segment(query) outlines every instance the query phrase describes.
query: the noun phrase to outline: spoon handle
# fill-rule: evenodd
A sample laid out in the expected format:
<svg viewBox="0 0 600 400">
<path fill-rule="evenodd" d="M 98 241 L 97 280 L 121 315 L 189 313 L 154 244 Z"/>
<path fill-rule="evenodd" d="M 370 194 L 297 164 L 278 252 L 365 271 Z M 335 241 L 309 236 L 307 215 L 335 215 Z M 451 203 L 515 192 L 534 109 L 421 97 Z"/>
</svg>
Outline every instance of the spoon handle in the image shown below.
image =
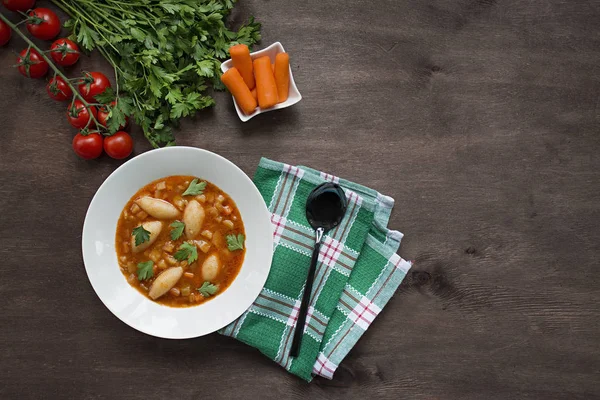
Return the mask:
<svg viewBox="0 0 600 400">
<path fill-rule="evenodd" d="M 310 266 L 299 312 L 298 317 L 290 352 L 290 356 L 296 358 L 299 353 L 299 349 L 303 334 L 307 311 L 309 305 L 316 268 L 320 247 L 320 238 L 315 244 L 313 252 Z"/>
</svg>

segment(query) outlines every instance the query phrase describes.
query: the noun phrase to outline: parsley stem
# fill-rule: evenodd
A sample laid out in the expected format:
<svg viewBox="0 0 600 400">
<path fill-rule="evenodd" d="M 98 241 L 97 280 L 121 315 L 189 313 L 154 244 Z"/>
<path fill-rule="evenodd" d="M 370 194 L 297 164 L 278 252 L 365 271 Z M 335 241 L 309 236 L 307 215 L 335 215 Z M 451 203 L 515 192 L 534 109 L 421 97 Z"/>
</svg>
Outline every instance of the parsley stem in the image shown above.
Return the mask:
<svg viewBox="0 0 600 400">
<path fill-rule="evenodd" d="M 124 73 L 109 54 L 108 51 L 101 46 L 99 46 L 95 48 L 101 53 L 103 57 L 109 61 L 111 65 L 122 73 Z"/>
<path fill-rule="evenodd" d="M 91 7 L 90 12 L 93 12 L 96 17 L 104 20 L 116 29 L 122 34 L 125 34 L 125 31 L 119 26 L 111 19 L 107 17 L 104 13 L 97 12 L 97 10 Z M 89 2 L 84 0 L 79 0 L 79 2 L 85 4 L 89 4 Z M 83 7 L 78 7 L 83 10 Z"/>
<path fill-rule="evenodd" d="M 72 18 L 77 18 L 79 15 L 79 13 L 71 7 L 63 0 L 52 0 L 54 4 L 60 8 Z M 115 70 L 119 70 L 122 74 L 123 72 L 116 63 L 113 59 L 108 53 L 102 46 L 97 46 L 98 51 L 101 53 L 103 57 L 109 61 Z M 100 33 L 105 40 L 114 50 L 118 52 L 110 42 Z M 98 25 L 92 22 L 93 26 L 97 27 Z M 115 22 L 110 21 L 112 25 Z M 87 3 L 86 1 L 82 1 L 83 3 Z M 117 84 L 118 87 L 118 81 Z M 118 95 L 118 89 L 117 92 Z"/>
<path fill-rule="evenodd" d="M 65 6 L 58 1 L 53 1 L 54 4 L 60 8 L 60 9 L 71 17 L 73 17 L 73 16 L 72 12 L 71 12 L 65 8 Z"/>
<path fill-rule="evenodd" d="M 128 7 L 139 7 L 144 8 L 148 6 L 148 4 L 146 4 L 136 3 L 132 1 L 130 2 L 126 2 L 111 0 L 106 0 L 107 3 L 117 4 L 120 5 L 124 5 Z"/>
<path fill-rule="evenodd" d="M 139 99 L 137 95 L 137 93 L 133 93 L 133 97 L 134 103 L 135 103 L 137 108 L 141 110 L 142 109 L 141 105 L 141 101 Z"/>
<path fill-rule="evenodd" d="M 33 42 L 14 24 L 0 12 L 0 18 L 32 48 L 36 50 L 53 71 L 57 75 L 63 79 L 65 83 L 71 90 L 73 94 L 73 104 L 75 98 L 79 99 L 87 110 L 91 120 L 99 127 L 101 126 L 91 112 L 90 105 L 80 94 L 70 81 L 43 51 Z"/>
<path fill-rule="evenodd" d="M 118 100 L 119 94 L 119 78 L 117 70 L 117 68 L 113 63 L 113 68 L 114 70 L 116 87 L 115 96 Z"/>
<path fill-rule="evenodd" d="M 108 29 L 104 26 L 93 21 L 94 20 L 86 13 L 87 12 L 75 3 L 72 5 L 62 0 L 53 0 L 53 3 L 57 5 L 73 18 L 85 20 L 89 24 L 95 28 L 98 35 L 110 46 L 116 51 L 118 51 L 111 42 L 100 30 L 100 29 L 107 33 L 111 35 L 116 35 L 112 31 Z M 62 4 L 71 10 L 71 12 L 67 12 L 60 4 Z"/>
<path fill-rule="evenodd" d="M 95 7 L 107 9 L 119 12 L 119 13 L 123 13 L 126 11 L 122 8 L 123 7 L 106 4 L 100 4 L 95 1 L 94 2 L 87 0 L 78 0 L 82 3 L 87 4 L 93 4 Z M 146 18 L 146 16 L 137 12 L 131 11 L 130 10 L 126 12 L 130 15 L 127 16 L 134 16 L 140 18 Z M 114 22 L 112 20 L 108 20 L 104 15 L 103 18 L 108 21 L 112 24 L 114 25 Z M 130 4 L 127 5 L 130 6 Z"/>
</svg>

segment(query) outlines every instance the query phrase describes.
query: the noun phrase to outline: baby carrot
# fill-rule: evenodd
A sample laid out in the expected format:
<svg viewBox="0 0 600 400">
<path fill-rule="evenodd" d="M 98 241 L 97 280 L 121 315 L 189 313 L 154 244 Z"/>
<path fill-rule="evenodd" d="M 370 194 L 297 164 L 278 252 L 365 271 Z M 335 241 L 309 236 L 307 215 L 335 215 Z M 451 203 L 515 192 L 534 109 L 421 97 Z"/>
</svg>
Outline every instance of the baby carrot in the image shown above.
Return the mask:
<svg viewBox="0 0 600 400">
<path fill-rule="evenodd" d="M 277 87 L 271 65 L 270 60 L 268 56 L 264 56 L 253 61 L 253 66 L 255 75 L 258 101 L 260 108 L 266 109 L 272 107 L 278 103 L 278 98 Z"/>
<path fill-rule="evenodd" d="M 256 101 L 258 101 L 256 88 L 253 88 L 251 91 L 251 93 L 253 97 Z"/>
<path fill-rule="evenodd" d="M 252 95 L 248 87 L 237 69 L 234 67 L 227 71 L 221 76 L 221 80 L 234 97 L 238 105 L 243 111 L 246 114 L 251 114 L 257 106 L 257 102 Z"/>
<path fill-rule="evenodd" d="M 230 47 L 229 52 L 234 66 L 238 71 L 243 78 L 245 82 L 249 89 L 253 89 L 255 86 L 255 81 L 253 73 L 253 67 L 248 46 L 243 44 L 239 44 Z"/>
<path fill-rule="evenodd" d="M 277 87 L 279 102 L 283 102 L 287 100 L 288 96 L 289 88 L 289 83 L 290 79 L 289 74 L 289 57 L 288 53 L 283 52 L 276 55 L 275 63 L 275 67 L 274 74 Z"/>
</svg>

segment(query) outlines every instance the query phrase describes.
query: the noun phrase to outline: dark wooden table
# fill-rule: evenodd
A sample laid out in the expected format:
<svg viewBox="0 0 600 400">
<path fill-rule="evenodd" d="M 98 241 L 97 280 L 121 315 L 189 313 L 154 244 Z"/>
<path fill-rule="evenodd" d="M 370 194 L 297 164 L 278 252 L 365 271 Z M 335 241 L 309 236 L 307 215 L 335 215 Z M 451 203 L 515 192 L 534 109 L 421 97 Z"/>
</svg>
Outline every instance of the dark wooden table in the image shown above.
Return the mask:
<svg viewBox="0 0 600 400">
<path fill-rule="evenodd" d="M 600 1 L 546 0 L 331 1 L 245 1 L 231 15 L 236 23 L 254 14 L 263 24 L 263 46 L 280 40 L 292 57 L 293 72 L 304 100 L 294 107 L 240 123 L 227 93 L 216 94 L 217 106 L 184 122 L 177 134 L 178 144 L 205 148 L 225 156 L 252 175 L 260 156 L 315 167 L 368 185 L 397 199 L 390 226 L 405 232 L 401 255 L 416 262 L 399 291 L 340 367 L 333 381 L 317 379 L 310 385 L 294 377 L 250 347 L 216 334 L 191 340 L 171 341 L 145 336 L 122 323 L 101 304 L 86 278 L 80 249 L 81 230 L 88 203 L 103 180 L 122 163 L 105 158 L 89 162 L 78 159 L 70 148 L 74 130 L 66 123 L 64 106 L 47 98 L 43 82 L 24 79 L 11 67 L 23 43 L 16 39 L 0 51 L 0 300 L 0 399 L 199 399 L 203 398 L 442 399 L 588 399 L 600 397 L 600 206 Z M 104 60 L 96 54 L 81 61 L 81 68 L 111 72 Z M 133 130 L 136 155 L 150 149 L 138 130 Z"/>
</svg>

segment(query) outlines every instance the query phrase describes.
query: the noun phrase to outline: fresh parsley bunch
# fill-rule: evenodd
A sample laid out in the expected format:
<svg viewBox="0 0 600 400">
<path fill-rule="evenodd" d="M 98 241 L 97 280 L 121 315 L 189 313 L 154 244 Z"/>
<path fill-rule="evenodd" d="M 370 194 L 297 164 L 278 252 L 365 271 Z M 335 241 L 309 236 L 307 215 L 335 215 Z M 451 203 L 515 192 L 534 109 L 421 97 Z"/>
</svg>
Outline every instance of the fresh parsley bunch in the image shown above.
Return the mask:
<svg viewBox="0 0 600 400">
<path fill-rule="evenodd" d="M 220 79 L 220 60 L 227 58 L 227 52 L 230 46 L 241 43 L 250 46 L 260 40 L 260 25 L 251 18 L 249 22 L 234 32 L 226 27 L 226 17 L 234 6 L 235 0 L 51 0 L 72 17 L 64 25 L 72 31 L 71 38 L 79 43 L 83 49 L 90 51 L 96 49 L 105 57 L 114 68 L 118 85 L 116 92 L 111 92 L 97 100 L 106 104 L 109 110 L 109 129 L 117 128 L 126 115 L 132 115 L 137 123 L 141 126 L 146 137 L 154 147 L 174 144 L 172 127 L 177 126 L 180 118 L 192 115 L 198 110 L 214 105 L 214 100 L 206 93 L 209 86 L 218 89 L 223 89 Z M 119 100 L 113 105 L 108 104 L 118 95 Z"/>
</svg>

